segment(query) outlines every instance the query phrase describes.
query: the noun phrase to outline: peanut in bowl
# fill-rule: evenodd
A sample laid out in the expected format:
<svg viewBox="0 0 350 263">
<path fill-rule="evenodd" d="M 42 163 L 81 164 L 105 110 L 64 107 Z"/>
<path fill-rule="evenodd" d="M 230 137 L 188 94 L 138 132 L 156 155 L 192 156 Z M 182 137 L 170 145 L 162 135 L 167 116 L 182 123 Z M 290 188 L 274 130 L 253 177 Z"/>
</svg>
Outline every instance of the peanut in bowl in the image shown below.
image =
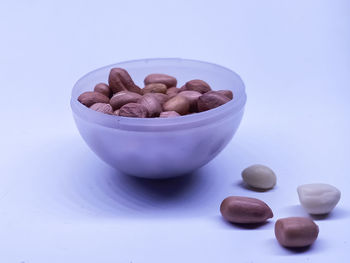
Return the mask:
<svg viewBox="0 0 350 263">
<path fill-rule="evenodd" d="M 241 121 L 243 115 L 246 97 L 244 84 L 238 75 L 232 71 L 221 66 L 205 62 L 183 59 L 143 59 L 118 63 L 98 69 L 87 74 L 77 81 L 73 88 L 71 100 L 71 106 L 75 122 L 81 135 L 90 148 L 105 162 L 125 174 L 148 178 L 168 178 L 188 174 L 209 162 L 224 149 L 235 133 Z M 234 95 L 233 99 L 218 107 L 201 112 L 170 118 L 144 118 L 119 116 L 112 114 L 105 114 L 89 108 L 78 101 L 78 97 L 83 93 L 92 90 L 96 84 L 107 81 L 111 68 L 123 68 L 127 70 L 135 83 L 139 85 L 143 83 L 145 77 L 153 73 L 163 73 L 176 77 L 178 84 L 183 84 L 194 79 L 202 79 L 209 83 L 213 90 L 231 90 Z"/>
</svg>

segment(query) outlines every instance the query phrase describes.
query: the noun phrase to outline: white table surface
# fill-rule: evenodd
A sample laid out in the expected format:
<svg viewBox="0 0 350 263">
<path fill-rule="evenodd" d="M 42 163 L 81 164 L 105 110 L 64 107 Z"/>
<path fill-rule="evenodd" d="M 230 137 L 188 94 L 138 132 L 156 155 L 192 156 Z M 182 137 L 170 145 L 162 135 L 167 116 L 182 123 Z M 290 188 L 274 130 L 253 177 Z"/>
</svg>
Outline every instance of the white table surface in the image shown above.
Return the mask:
<svg viewBox="0 0 350 263">
<path fill-rule="evenodd" d="M 1 168 L 0 177 L 0 262 L 9 263 L 102 262 L 106 263 L 127 262 L 290 262 L 347 262 L 350 246 L 350 196 L 349 192 L 350 120 L 350 1 L 342 1 L 94 1 L 34 1 L 0 1 L 0 72 L 1 93 L 0 116 L 1 120 L 0 141 Z M 246 84 L 248 97 L 245 116 L 235 137 L 228 146 L 217 158 L 190 177 L 171 180 L 165 182 L 141 180 L 124 176 L 108 167 L 91 152 L 80 137 L 72 119 L 69 104 L 71 87 L 80 76 L 98 67 L 121 61 L 149 57 L 180 57 L 209 61 L 231 68 L 241 75 Z M 322 182 L 334 184 L 342 191 L 342 198 L 329 218 L 315 219 L 321 230 L 317 242 L 307 251 L 292 251 L 280 247 L 274 237 L 273 226 L 277 218 L 291 216 L 308 216 L 299 205 L 296 189 L 298 185 L 312 182 Z M 260 198 L 270 205 L 276 216 L 266 224 L 254 230 L 231 225 L 223 221 L 219 212 L 219 204 L 227 195 L 242 195 Z M 271 192 L 255 192 L 245 188 L 240 179 L 241 170 L 254 162 L 271 166 L 278 175 L 278 184 Z"/>
</svg>

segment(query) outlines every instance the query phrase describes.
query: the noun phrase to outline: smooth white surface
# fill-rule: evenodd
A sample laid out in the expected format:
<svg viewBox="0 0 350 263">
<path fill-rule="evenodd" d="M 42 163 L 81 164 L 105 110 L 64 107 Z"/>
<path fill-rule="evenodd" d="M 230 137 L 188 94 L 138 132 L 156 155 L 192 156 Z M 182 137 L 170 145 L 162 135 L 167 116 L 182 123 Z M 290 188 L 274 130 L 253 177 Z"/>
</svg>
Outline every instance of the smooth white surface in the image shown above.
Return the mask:
<svg viewBox="0 0 350 263">
<path fill-rule="evenodd" d="M 346 262 L 350 245 L 349 236 L 350 202 L 349 191 L 350 121 L 349 90 L 350 76 L 349 1 L 257 1 L 74 1 L 1 1 L 0 6 L 0 73 L 1 92 L 0 117 L 2 123 L 0 141 L 1 164 L 0 183 L 0 261 L 33 263 L 52 262 L 153 262 L 327 262 L 331 261 Z M 241 75 L 247 87 L 248 99 L 245 116 L 233 141 L 215 160 L 191 177 L 163 182 L 138 180 L 120 175 L 96 158 L 83 142 L 74 125 L 69 106 L 71 88 L 78 78 L 92 69 L 115 62 L 146 57 L 182 57 L 210 61 L 233 69 Z M 330 183 L 342 191 L 342 199 L 327 219 L 317 218 L 321 234 L 309 251 L 291 251 L 280 247 L 274 238 L 273 223 L 279 217 L 308 215 L 299 205 L 296 187 L 301 184 L 314 182 Z M 226 224 L 220 217 L 219 206 L 224 197 L 234 194 L 260 198 L 270 205 L 276 215 L 271 222 L 256 229 L 246 229 Z M 262 163 L 271 167 L 278 175 L 278 183 L 273 190 L 261 193 L 244 189 L 240 175 L 242 169 L 254 163 Z"/>
</svg>

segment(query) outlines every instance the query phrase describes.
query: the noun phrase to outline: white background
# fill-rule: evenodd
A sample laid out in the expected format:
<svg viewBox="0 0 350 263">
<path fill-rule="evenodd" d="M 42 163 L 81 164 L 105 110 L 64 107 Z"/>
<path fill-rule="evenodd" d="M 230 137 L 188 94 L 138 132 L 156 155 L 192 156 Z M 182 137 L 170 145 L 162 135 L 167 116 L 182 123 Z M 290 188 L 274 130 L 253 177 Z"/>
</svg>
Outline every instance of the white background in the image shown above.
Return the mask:
<svg viewBox="0 0 350 263">
<path fill-rule="evenodd" d="M 349 191 L 350 115 L 350 1 L 344 1 L 153 1 L 0 1 L 0 75 L 1 93 L 0 116 L 1 123 L 0 138 L 0 262 L 8 263 L 101 262 L 107 263 L 124 262 L 275 262 L 345 262 L 350 246 L 350 196 Z M 217 63 L 235 70 L 245 81 L 248 97 L 244 119 L 234 139 L 219 156 L 192 176 L 163 182 L 142 180 L 127 177 L 112 170 L 91 152 L 80 137 L 74 124 L 69 107 L 70 91 L 75 81 L 84 74 L 98 67 L 121 61 L 149 57 L 177 57 L 197 59 Z M 289 216 L 308 216 L 299 205 L 296 189 L 298 185 L 312 182 L 322 182 L 334 184 L 342 191 L 342 198 L 329 218 L 315 219 L 320 228 L 319 239 L 308 251 L 292 251 L 280 247 L 274 238 L 273 226 L 277 218 Z M 270 205 L 276 216 L 266 224 L 254 230 L 228 224 L 221 219 L 218 206 L 227 195 L 242 195 L 260 198 Z M 266 192 L 255 192 L 245 188 L 240 179 L 241 170 L 252 163 L 262 163 L 271 166 L 279 177 L 276 189 Z"/>
</svg>

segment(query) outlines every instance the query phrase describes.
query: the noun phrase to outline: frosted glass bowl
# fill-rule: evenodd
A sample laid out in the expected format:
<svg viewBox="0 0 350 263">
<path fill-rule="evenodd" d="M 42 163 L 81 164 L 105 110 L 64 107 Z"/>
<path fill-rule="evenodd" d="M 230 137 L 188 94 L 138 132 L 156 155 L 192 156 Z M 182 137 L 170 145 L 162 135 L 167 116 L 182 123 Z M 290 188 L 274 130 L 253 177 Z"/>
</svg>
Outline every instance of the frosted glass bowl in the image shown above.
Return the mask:
<svg viewBox="0 0 350 263">
<path fill-rule="evenodd" d="M 243 115 L 246 97 L 244 84 L 238 75 L 229 69 L 210 63 L 192 60 L 174 58 L 166 59 L 146 59 L 123 62 L 107 66 L 90 72 L 77 81 L 72 90 L 71 106 L 75 122 L 81 135 L 93 152 L 109 165 L 128 175 L 149 178 L 168 178 L 188 174 L 206 164 L 219 154 L 233 137 L 241 121 Z M 232 90 L 235 99 L 219 107 L 205 112 L 171 118 L 136 118 L 122 117 L 104 114 L 91 110 L 77 101 L 78 96 L 85 91 L 92 91 L 95 85 L 100 82 L 107 82 L 109 72 L 112 67 L 121 67 L 127 70 L 137 85 L 143 87 L 143 80 L 149 73 L 165 73 L 176 77 L 178 81 L 178 88 L 191 79 L 202 79 L 209 83 L 213 90 L 225 89 Z"/>
</svg>

